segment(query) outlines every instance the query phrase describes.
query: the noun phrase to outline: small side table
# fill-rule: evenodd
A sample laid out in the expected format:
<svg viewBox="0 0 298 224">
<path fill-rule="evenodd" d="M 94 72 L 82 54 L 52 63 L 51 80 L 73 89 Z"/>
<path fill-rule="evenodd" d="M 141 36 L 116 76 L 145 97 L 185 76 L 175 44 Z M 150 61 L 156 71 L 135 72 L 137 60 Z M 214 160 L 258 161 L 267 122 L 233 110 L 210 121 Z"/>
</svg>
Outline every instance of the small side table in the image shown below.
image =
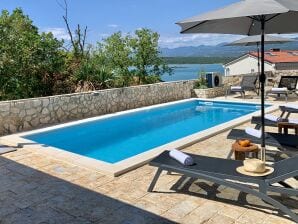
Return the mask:
<svg viewBox="0 0 298 224">
<path fill-rule="evenodd" d="M 295 131 L 295 135 L 298 135 L 298 124 L 294 124 L 286 122 L 279 122 L 278 125 L 278 132 L 281 133 L 288 134 L 288 129 L 294 129 Z"/>
<path fill-rule="evenodd" d="M 247 154 L 250 153 L 251 153 L 253 158 L 258 158 L 259 147 L 257 145 L 253 144 L 247 147 L 243 147 L 239 145 L 237 141 L 232 145 L 232 149 L 234 152 L 235 160 L 241 160 L 241 161 L 245 160 Z"/>
</svg>

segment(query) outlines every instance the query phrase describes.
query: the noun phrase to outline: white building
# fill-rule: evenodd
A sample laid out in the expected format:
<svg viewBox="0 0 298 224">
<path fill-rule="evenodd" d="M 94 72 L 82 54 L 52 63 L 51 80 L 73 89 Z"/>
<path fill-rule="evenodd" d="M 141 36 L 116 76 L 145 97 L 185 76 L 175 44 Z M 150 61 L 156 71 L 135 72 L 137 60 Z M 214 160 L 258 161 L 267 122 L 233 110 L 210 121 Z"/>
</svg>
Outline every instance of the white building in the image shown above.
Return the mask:
<svg viewBox="0 0 298 224">
<path fill-rule="evenodd" d="M 286 70 L 298 70 L 298 51 L 283 51 L 276 49 L 266 52 L 265 53 L 265 71 Z M 225 76 L 230 76 L 234 75 L 254 73 L 258 72 L 258 63 L 257 52 L 250 52 L 224 65 L 225 72 Z"/>
</svg>

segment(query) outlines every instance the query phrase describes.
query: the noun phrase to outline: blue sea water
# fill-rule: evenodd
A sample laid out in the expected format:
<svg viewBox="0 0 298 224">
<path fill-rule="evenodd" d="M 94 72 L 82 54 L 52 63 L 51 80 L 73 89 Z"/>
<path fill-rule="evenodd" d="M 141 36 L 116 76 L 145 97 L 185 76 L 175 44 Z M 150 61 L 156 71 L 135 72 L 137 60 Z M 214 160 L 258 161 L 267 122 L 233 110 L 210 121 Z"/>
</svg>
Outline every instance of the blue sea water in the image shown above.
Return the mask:
<svg viewBox="0 0 298 224">
<path fill-rule="evenodd" d="M 47 145 L 110 163 L 115 163 L 125 159 L 157 147 L 223 123 L 253 112 L 259 110 L 258 106 L 253 104 L 235 103 L 214 102 L 195 100 L 185 102 L 181 102 L 174 104 L 128 113 L 107 118 L 79 124 L 53 130 L 25 136 L 23 137 L 39 143 Z"/>
<path fill-rule="evenodd" d="M 174 69 L 173 70 L 173 74 L 171 75 L 166 74 L 162 76 L 162 80 L 165 81 L 173 81 L 186 80 L 197 79 L 200 72 L 218 72 L 222 74 L 224 74 L 224 69 L 222 65 L 220 64 L 170 64 L 169 66 Z"/>
</svg>

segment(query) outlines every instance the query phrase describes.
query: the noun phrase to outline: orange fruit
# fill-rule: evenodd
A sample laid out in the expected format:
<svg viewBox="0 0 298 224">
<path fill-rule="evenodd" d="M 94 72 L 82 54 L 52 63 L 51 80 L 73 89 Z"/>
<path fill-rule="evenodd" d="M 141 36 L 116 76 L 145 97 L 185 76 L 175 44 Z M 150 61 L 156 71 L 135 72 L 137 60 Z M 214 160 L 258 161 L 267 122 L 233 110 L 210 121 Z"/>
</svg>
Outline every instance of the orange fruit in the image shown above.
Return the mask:
<svg viewBox="0 0 298 224">
<path fill-rule="evenodd" d="M 239 145 L 242 147 L 246 147 L 250 146 L 250 141 L 248 140 L 239 140 Z"/>
</svg>

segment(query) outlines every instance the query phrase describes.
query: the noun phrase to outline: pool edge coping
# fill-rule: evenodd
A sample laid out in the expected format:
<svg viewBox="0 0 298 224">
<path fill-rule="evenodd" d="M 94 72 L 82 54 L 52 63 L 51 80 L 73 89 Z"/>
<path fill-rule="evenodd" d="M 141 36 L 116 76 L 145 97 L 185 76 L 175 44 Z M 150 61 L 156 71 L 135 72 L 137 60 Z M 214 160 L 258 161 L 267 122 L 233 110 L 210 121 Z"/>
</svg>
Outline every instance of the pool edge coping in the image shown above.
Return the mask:
<svg viewBox="0 0 298 224">
<path fill-rule="evenodd" d="M 66 151 L 66 150 L 48 146 L 44 146 L 33 141 L 23 138 L 23 136 L 43 132 L 73 125 L 102 119 L 128 113 L 164 106 L 195 100 L 201 100 L 215 102 L 242 103 L 237 101 L 214 99 L 190 98 L 188 99 L 182 100 L 145 107 L 138 108 L 131 110 L 113 113 L 111 114 L 99 116 L 61 124 L 50 127 L 43 128 L 31 131 L 23 132 L 11 135 L 1 137 L 0 139 L 11 143 L 12 144 L 24 144 L 22 148 L 28 148 L 40 152 L 41 148 L 44 153 L 56 159 L 68 162 L 72 164 L 94 170 L 103 174 L 115 177 L 137 168 L 147 163 L 165 150 L 169 150 L 174 148 L 181 149 L 198 142 L 216 135 L 247 122 L 251 119 L 252 116 L 259 115 L 260 111 L 256 111 L 232 120 L 193 134 L 158 147 L 149 150 L 129 158 L 125 159 L 113 164 L 98 160 L 85 156 Z M 277 105 L 271 105 L 264 111 L 267 113 L 273 112 L 279 109 Z M 245 102 L 245 104 L 260 104 L 255 102 Z"/>
</svg>

